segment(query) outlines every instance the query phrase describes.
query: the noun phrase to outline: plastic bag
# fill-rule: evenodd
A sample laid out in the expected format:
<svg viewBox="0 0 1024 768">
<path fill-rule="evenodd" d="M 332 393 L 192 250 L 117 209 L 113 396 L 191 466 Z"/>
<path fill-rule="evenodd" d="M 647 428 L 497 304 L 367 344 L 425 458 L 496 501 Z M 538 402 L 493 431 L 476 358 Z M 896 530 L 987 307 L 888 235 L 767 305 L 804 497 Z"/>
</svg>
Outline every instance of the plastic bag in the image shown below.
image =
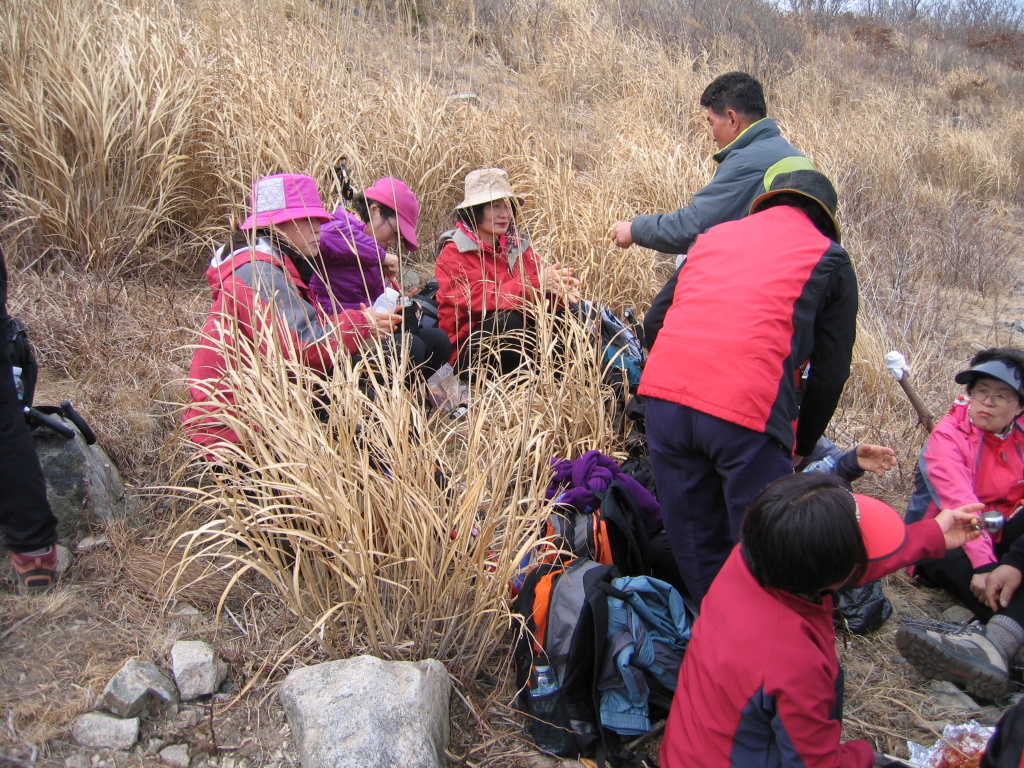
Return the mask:
<svg viewBox="0 0 1024 768">
<path fill-rule="evenodd" d="M 455 375 L 452 366 L 446 363 L 427 379 L 428 394 L 433 406 L 440 410 L 454 414 L 460 411 L 464 413 L 469 403 L 469 390 Z"/>
</svg>

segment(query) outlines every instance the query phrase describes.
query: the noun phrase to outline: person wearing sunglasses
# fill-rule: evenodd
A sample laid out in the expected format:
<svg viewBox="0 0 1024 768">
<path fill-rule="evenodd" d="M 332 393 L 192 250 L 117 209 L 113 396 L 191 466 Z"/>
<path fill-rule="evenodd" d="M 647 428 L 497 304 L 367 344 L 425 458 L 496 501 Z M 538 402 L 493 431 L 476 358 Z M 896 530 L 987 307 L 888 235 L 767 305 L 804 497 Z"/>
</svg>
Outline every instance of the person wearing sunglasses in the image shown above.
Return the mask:
<svg viewBox="0 0 1024 768">
<path fill-rule="evenodd" d="M 1020 514 L 1024 494 L 1024 351 L 1013 346 L 984 349 L 973 356 L 971 367 L 956 374 L 954 381 L 966 387 L 966 397 L 959 398 L 931 433 L 919 459 L 916 488 L 906 515 L 907 522 L 935 516 L 939 509 L 980 502 L 1002 516 L 1000 530 L 985 533 L 959 550 L 947 552 L 943 558 L 922 562 L 917 570 L 926 580 L 952 593 L 985 624 L 971 624 L 965 632 L 950 634 L 918 626 L 905 626 L 897 633 L 897 645 L 908 661 L 927 677 L 951 681 L 978 698 L 994 701 L 1008 693 L 1008 663 L 1024 643 L 1024 590 L 1018 590 L 1024 568 L 1024 514 Z"/>
</svg>

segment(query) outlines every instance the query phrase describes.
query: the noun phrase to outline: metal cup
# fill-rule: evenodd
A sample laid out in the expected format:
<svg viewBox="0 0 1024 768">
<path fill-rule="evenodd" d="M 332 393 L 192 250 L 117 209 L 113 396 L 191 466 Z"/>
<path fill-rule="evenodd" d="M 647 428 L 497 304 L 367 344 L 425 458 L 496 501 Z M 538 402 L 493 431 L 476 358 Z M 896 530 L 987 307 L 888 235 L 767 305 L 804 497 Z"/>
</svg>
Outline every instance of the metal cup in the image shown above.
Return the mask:
<svg viewBox="0 0 1024 768">
<path fill-rule="evenodd" d="M 1000 512 L 993 510 L 981 512 L 977 519 L 977 525 L 980 530 L 990 533 L 999 533 L 1003 528 L 1006 521 Z"/>
</svg>

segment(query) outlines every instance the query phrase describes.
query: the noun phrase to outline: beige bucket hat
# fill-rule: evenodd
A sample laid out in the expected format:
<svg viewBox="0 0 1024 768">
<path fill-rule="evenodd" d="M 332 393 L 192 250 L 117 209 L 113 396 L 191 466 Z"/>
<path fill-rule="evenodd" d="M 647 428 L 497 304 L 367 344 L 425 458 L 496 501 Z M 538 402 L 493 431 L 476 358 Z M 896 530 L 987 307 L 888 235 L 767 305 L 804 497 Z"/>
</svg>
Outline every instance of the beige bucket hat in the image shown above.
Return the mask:
<svg viewBox="0 0 1024 768">
<path fill-rule="evenodd" d="M 520 200 L 520 196 L 515 194 L 512 190 L 507 172 L 502 169 L 494 168 L 472 170 L 468 173 L 465 180 L 465 199 L 457 205 L 456 209 L 468 208 L 501 199 Z"/>
</svg>

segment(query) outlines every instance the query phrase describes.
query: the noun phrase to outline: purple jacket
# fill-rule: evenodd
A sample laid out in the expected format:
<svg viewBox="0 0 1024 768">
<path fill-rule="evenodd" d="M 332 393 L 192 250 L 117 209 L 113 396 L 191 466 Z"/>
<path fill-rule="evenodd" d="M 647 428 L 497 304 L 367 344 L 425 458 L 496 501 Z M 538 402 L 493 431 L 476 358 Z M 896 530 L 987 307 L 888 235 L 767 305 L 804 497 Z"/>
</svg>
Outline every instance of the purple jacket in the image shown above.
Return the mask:
<svg viewBox="0 0 1024 768">
<path fill-rule="evenodd" d="M 335 213 L 336 220 L 323 225 L 320 238 L 320 252 L 324 279 L 317 273 L 311 279 L 309 285 L 318 303 L 330 314 L 335 314 L 341 309 L 359 309 L 360 303 L 369 306 L 384 291 L 384 279 L 382 269 L 382 261 L 386 253 L 365 230 L 365 224 L 344 208 L 340 206 Z"/>
</svg>

